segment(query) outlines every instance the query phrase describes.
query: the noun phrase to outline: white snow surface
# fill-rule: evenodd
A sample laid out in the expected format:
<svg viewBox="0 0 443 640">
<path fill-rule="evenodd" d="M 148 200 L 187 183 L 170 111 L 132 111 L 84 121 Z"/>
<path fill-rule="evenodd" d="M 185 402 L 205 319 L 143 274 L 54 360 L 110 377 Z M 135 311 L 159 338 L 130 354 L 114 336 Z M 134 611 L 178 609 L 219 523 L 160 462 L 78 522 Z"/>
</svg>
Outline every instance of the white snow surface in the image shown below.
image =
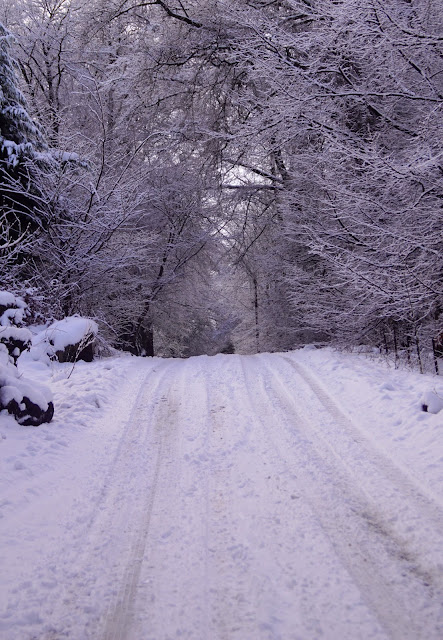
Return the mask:
<svg viewBox="0 0 443 640">
<path fill-rule="evenodd" d="M 37 428 L 20 426 L 9 416 L 0 413 L 0 638 L 7 640 L 168 640 L 174 638 L 198 640 L 437 639 L 443 638 L 443 414 L 422 412 L 421 400 L 428 391 L 443 396 L 443 378 L 396 370 L 373 356 L 339 353 L 331 349 L 308 349 L 282 354 L 204 356 L 182 360 L 121 356 L 91 363 L 45 365 L 28 358 L 21 365 L 28 379 L 39 380 L 53 388 L 55 420 Z"/>
<path fill-rule="evenodd" d="M 44 341 L 49 342 L 54 352 L 64 350 L 67 346 L 79 344 L 89 337 L 97 335 L 98 331 L 98 325 L 94 320 L 75 315 L 65 318 L 52 324 L 43 332 L 38 337 L 38 342 Z"/>
</svg>

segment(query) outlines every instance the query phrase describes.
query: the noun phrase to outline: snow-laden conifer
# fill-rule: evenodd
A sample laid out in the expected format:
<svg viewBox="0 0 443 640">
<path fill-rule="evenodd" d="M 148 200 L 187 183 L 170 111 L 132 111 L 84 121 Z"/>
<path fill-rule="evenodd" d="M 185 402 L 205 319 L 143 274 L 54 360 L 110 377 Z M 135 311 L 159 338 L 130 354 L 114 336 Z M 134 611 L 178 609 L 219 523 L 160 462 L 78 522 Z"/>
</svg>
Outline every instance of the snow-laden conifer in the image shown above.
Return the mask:
<svg viewBox="0 0 443 640">
<path fill-rule="evenodd" d="M 0 157 L 2 165 L 2 171 L 7 171 L 9 167 L 15 167 L 24 159 L 34 157 L 36 151 L 41 151 L 45 146 L 41 131 L 29 114 L 25 98 L 18 85 L 18 80 L 15 71 L 16 64 L 9 51 L 14 38 L 1 22 L 0 24 Z"/>
</svg>

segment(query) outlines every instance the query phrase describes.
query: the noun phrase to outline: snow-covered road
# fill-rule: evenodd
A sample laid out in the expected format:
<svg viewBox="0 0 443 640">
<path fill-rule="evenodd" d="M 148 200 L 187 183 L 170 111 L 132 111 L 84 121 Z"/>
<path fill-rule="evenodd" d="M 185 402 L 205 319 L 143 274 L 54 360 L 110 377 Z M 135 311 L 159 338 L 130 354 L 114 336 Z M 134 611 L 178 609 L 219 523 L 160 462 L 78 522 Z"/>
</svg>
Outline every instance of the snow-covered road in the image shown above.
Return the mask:
<svg viewBox="0 0 443 640">
<path fill-rule="evenodd" d="M 434 484 L 408 468 L 407 457 L 396 456 L 374 436 L 365 417 L 348 411 L 308 357 L 298 354 L 202 357 L 185 360 L 126 360 L 125 382 L 94 433 L 72 445 L 77 452 L 63 474 L 53 470 L 38 480 L 26 479 L 37 498 L 31 505 L 19 505 L 5 521 L 2 536 L 6 557 L 6 614 L 0 615 L 0 636 L 6 640 L 88 640 L 229 640 L 392 639 L 406 640 L 443 638 L 443 508 Z M 13 539 L 17 529 L 21 537 L 14 546 Z M 75 460 L 81 473 L 76 477 Z"/>
</svg>

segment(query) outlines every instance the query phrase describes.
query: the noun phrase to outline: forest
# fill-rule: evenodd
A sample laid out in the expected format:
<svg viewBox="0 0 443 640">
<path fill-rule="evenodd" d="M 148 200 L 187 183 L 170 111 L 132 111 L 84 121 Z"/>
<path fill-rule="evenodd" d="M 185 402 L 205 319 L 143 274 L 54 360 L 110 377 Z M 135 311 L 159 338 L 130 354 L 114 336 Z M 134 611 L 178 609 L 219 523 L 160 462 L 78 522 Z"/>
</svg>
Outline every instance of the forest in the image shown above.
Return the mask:
<svg viewBox="0 0 443 640">
<path fill-rule="evenodd" d="M 206 353 L 284 351 L 305 344 L 371 347 L 421 363 L 425 353 L 443 354 L 443 0 L 2 0 L 0 10 L 0 288 L 38 300 L 41 317 L 56 319 L 77 313 L 95 319 L 110 345 L 140 355 L 188 356 Z"/>
</svg>

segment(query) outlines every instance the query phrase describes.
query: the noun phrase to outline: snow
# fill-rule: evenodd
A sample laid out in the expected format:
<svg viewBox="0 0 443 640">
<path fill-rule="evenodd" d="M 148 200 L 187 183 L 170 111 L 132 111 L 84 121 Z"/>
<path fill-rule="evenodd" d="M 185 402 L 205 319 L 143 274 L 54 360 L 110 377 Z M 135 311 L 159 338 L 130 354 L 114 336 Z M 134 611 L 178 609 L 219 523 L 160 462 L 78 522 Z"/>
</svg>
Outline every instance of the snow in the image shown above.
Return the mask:
<svg viewBox="0 0 443 640">
<path fill-rule="evenodd" d="M 8 292 L 0 291 L 0 303 L 3 307 L 14 304 L 15 308 L 6 309 L 0 319 L 0 408 L 8 407 L 10 402 L 15 401 L 23 413 L 26 408 L 25 398 L 38 407 L 44 412 L 48 411 L 49 403 L 53 401 L 52 392 L 37 380 L 30 382 L 20 374 L 15 365 L 23 348 L 29 348 L 32 343 L 33 335 L 29 329 L 12 325 L 11 322 L 21 322 L 28 308 L 26 303 Z M 29 419 L 28 413 L 18 416 L 16 412 L 16 417 L 22 424 Z M 8 351 L 12 357 L 10 359 Z"/>
<path fill-rule="evenodd" d="M 423 394 L 421 402 L 423 410 L 435 414 L 439 413 L 443 408 L 443 395 L 431 390 L 431 391 L 428 390 Z"/>
<path fill-rule="evenodd" d="M 17 298 L 11 293 L 3 290 L 0 290 L 0 306 L 15 306 Z"/>
<path fill-rule="evenodd" d="M 14 141 L 5 139 L 0 136 L 1 151 L 6 150 L 8 157 L 8 161 L 13 167 L 17 166 L 21 156 L 28 152 L 28 153 L 33 151 L 32 144 L 28 143 L 24 143 L 18 144 Z M 16 118 L 21 116 L 25 113 L 23 108 L 7 108 L 3 108 L 3 114 Z"/>
<path fill-rule="evenodd" d="M 430 393 L 443 397 L 443 379 L 395 368 L 374 355 L 312 348 L 283 354 L 201 357 L 180 360 L 121 356 L 88 363 L 46 365 L 29 357 L 19 357 L 19 374 L 52 387 L 55 409 L 54 421 L 34 429 L 23 428 L 9 416 L 0 414 L 0 543 L 2 550 L 2 573 L 0 583 L 0 636 L 8 640 L 120 638 L 127 640 L 165 640 L 170 638 L 246 640 L 317 638 L 335 639 L 442 638 L 443 566 L 440 549 L 443 541 L 443 415 L 422 411 L 422 400 Z"/>
<path fill-rule="evenodd" d="M 0 340 L 4 339 L 7 341 L 11 340 L 25 343 L 31 343 L 32 339 L 32 334 L 30 330 L 25 328 L 21 328 L 13 326 L 7 326 L 9 327 L 0 328 Z"/>
<path fill-rule="evenodd" d="M 71 163 L 80 164 L 80 156 L 75 152 L 71 152 L 54 149 L 50 149 L 49 151 L 43 152 L 36 152 L 34 155 L 35 159 L 47 163 L 51 163 L 55 159 L 62 163 Z"/>
<path fill-rule="evenodd" d="M 68 152 L 64 151 L 63 153 L 62 151 L 60 158 L 61 162 L 78 162 L 79 160 L 79 156 L 77 153 L 73 152 Z"/>
<path fill-rule="evenodd" d="M 34 404 L 38 406 L 45 412 L 48 408 L 48 403 L 53 400 L 51 391 L 47 388 L 35 382 L 30 384 L 20 379 L 4 375 L 0 368 L 0 404 L 6 406 L 11 400 L 15 400 L 20 404 L 25 396 Z"/>
<path fill-rule="evenodd" d="M 90 319 L 77 316 L 71 316 L 55 322 L 48 327 L 40 339 L 46 342 L 49 342 L 55 352 L 64 350 L 67 346 L 76 345 L 93 336 L 98 333 L 98 326 L 96 322 Z"/>
<path fill-rule="evenodd" d="M 10 326 L 11 323 L 16 324 L 21 324 L 27 312 L 28 306 L 21 297 L 15 296 L 11 293 L 6 291 L 0 290 L 0 307 L 7 307 L 6 309 L 0 317 L 0 326 L 7 327 L 5 326 Z"/>
<path fill-rule="evenodd" d="M 48 403 L 53 401 L 53 394 L 49 387 L 42 385 L 37 378 L 31 381 L 20 376 L 19 372 L 14 366 L 9 363 L 2 363 L 4 356 L 4 352 L 2 349 L 1 354 L 0 365 L 0 405 L 6 406 L 11 400 L 15 400 L 20 404 L 25 396 L 34 404 L 38 406 L 45 412 L 48 408 Z"/>
<path fill-rule="evenodd" d="M 5 380 L 4 376 L 1 376 L 2 372 L 0 370 L 0 384 L 3 384 L 0 388 L 0 405 L 8 406 L 6 405 L 13 400 L 15 400 L 19 403 L 23 400 L 23 395 L 20 391 L 18 387 L 13 384 L 7 384 L 9 381 L 9 379 Z"/>
<path fill-rule="evenodd" d="M 317 378 L 340 403 L 352 420 L 360 424 L 366 436 L 389 457 L 414 477 L 415 481 L 425 486 L 441 499 L 443 487 L 443 416 L 424 412 L 422 408 L 424 394 L 432 392 L 443 398 L 443 378 L 430 375 L 421 375 L 404 369 L 396 370 L 391 362 L 382 360 L 377 355 L 372 358 L 337 352 L 331 349 L 297 352 L 298 361 L 306 363 L 314 371 Z"/>
</svg>

